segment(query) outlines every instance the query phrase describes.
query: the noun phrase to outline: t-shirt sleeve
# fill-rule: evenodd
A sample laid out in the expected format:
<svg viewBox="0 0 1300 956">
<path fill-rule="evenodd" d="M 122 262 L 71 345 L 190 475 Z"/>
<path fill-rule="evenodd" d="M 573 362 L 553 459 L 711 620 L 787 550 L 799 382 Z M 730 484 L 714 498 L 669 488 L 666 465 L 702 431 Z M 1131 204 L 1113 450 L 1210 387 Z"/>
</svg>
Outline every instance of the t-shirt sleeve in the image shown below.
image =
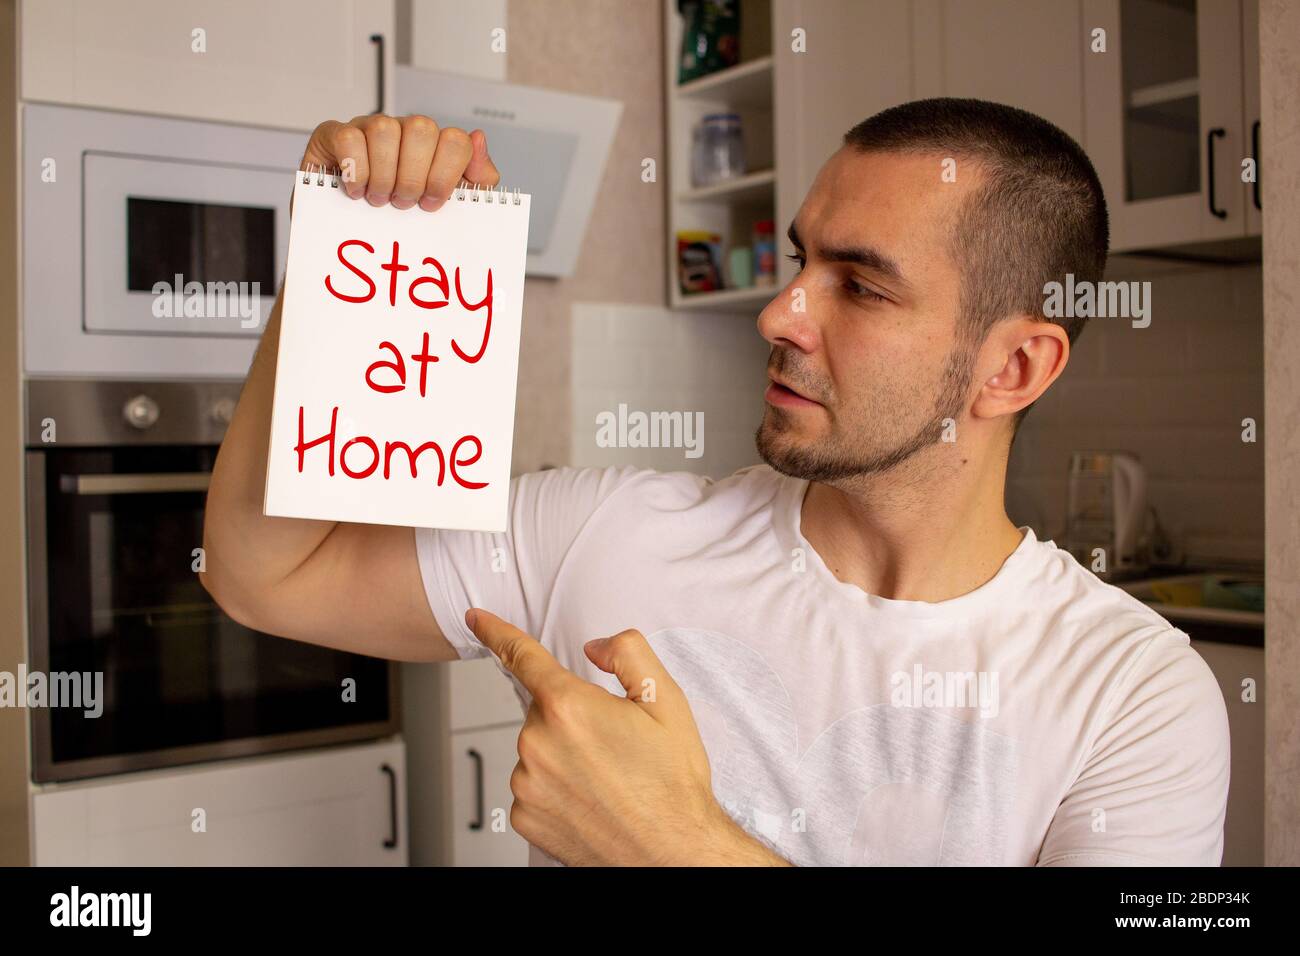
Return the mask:
<svg viewBox="0 0 1300 956">
<path fill-rule="evenodd" d="M 464 623 L 464 614 L 469 607 L 482 607 L 535 636 L 539 631 L 562 562 L 588 520 L 617 489 L 636 477 L 641 469 L 627 466 L 604 468 L 563 468 L 521 475 L 511 481 L 506 532 L 498 533 L 417 528 L 415 535 L 419 567 L 430 608 L 444 634 L 462 659 L 491 656 Z"/>
<path fill-rule="evenodd" d="M 1039 865 L 1112 866 L 1174 865 L 1217 866 L 1221 863 L 1229 774 L 1229 731 L 1226 706 L 1215 676 L 1181 631 L 1170 628 L 1149 639 L 1114 689 L 1108 717 L 1079 775 L 1053 817 L 1039 855 Z"/>
</svg>

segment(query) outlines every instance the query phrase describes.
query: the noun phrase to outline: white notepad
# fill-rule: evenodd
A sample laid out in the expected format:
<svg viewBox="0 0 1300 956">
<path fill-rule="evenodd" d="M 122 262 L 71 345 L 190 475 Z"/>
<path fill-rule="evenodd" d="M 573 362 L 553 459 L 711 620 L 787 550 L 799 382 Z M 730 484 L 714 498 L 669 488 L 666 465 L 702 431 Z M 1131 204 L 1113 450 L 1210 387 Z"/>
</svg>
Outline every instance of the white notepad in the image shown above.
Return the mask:
<svg viewBox="0 0 1300 956">
<path fill-rule="evenodd" d="M 266 515 L 435 528 L 504 531 L 506 526 L 530 197 L 518 192 L 461 187 L 439 210 L 375 208 L 363 199 L 350 200 L 331 173 L 296 173 L 280 335 L 264 506 Z"/>
</svg>

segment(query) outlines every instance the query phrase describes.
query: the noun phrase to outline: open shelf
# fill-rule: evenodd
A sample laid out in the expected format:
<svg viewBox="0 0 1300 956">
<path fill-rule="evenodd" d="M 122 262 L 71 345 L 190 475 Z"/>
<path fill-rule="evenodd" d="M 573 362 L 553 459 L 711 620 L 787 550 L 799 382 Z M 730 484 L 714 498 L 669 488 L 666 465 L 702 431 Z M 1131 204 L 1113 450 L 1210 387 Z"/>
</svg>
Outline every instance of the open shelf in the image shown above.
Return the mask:
<svg viewBox="0 0 1300 956">
<path fill-rule="evenodd" d="M 684 293 L 678 292 L 672 305 L 676 308 L 702 310 L 731 311 L 739 311 L 752 306 L 756 313 L 778 294 L 779 288 L 773 285 L 721 290 L 712 292 Z"/>
<path fill-rule="evenodd" d="M 1133 90 L 1129 95 L 1129 107 L 1134 108 L 1144 108 L 1198 96 L 1199 90 L 1199 77 L 1191 77 L 1181 80 L 1157 84 Z"/>
<path fill-rule="evenodd" d="M 664 97 L 667 140 L 664 195 L 667 215 L 667 298 L 670 308 L 754 317 L 779 290 L 776 286 L 729 287 L 712 292 L 682 293 L 677 236 L 684 232 L 702 232 L 718 237 L 717 273 L 729 277 L 730 253 L 737 248 L 753 249 L 756 223 L 775 218 L 778 175 L 773 127 L 776 62 L 772 43 L 773 5 L 771 0 L 736 0 L 740 11 L 739 61 L 736 65 L 680 84 L 678 80 L 683 23 L 676 0 L 662 0 L 665 29 Z M 739 117 L 747 174 L 708 186 L 694 187 L 691 181 L 693 147 L 701 122 L 713 113 L 734 113 Z"/>
<path fill-rule="evenodd" d="M 693 189 L 680 193 L 677 198 L 682 202 L 739 201 L 770 197 L 775 181 L 775 170 L 768 169 L 747 174 L 734 179 L 704 187 Z"/>
<path fill-rule="evenodd" d="M 734 106 L 763 106 L 770 108 L 772 97 L 771 85 L 772 81 L 773 57 L 768 55 L 699 78 L 677 86 L 676 93 L 680 98 L 725 101 Z"/>
</svg>

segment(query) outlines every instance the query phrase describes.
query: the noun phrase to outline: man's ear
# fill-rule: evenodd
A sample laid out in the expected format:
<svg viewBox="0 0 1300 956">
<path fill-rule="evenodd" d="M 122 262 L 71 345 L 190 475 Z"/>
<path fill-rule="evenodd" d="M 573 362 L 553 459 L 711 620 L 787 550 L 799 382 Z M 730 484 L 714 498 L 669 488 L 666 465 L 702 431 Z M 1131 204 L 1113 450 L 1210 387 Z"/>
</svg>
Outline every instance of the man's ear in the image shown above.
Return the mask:
<svg viewBox="0 0 1300 956">
<path fill-rule="evenodd" d="M 1039 398 L 1064 370 L 1069 358 L 1070 345 L 1067 333 L 1060 325 L 1028 316 L 1020 316 L 995 324 L 980 351 L 977 367 L 986 375 L 971 407 L 971 417 L 990 419 L 1013 415 Z"/>
</svg>

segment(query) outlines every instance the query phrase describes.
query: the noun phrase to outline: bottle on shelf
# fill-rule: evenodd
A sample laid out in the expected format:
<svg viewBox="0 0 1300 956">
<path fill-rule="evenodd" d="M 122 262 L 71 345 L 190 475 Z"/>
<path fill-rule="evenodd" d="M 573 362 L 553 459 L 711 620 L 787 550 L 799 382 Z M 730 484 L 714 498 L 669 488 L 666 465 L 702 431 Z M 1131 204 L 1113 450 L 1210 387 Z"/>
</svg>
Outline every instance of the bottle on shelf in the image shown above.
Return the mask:
<svg viewBox="0 0 1300 956">
<path fill-rule="evenodd" d="M 754 228 L 753 254 L 754 260 L 754 286 L 770 286 L 776 284 L 776 257 L 775 222 L 769 219 L 756 222 Z"/>
</svg>

